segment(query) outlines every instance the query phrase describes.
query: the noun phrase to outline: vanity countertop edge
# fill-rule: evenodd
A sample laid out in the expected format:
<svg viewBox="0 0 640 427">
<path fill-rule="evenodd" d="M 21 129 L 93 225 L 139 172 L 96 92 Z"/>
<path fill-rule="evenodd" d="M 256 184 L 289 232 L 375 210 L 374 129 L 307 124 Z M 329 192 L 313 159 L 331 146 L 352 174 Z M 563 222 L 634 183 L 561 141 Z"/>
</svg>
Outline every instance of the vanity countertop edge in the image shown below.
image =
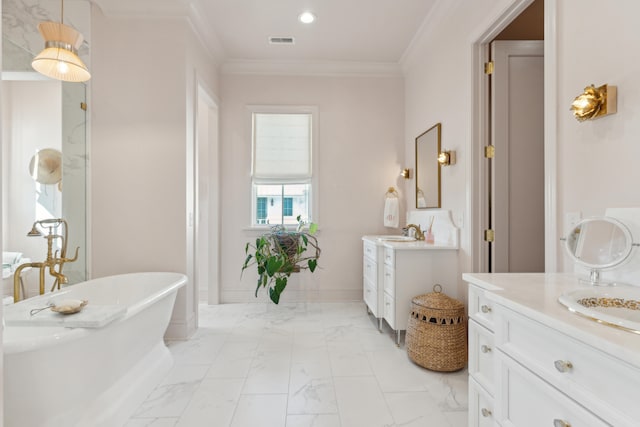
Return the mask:
<svg viewBox="0 0 640 427">
<path fill-rule="evenodd" d="M 458 245 L 446 244 L 440 242 L 432 243 L 427 243 L 424 241 L 383 241 L 377 239 L 383 235 L 367 235 L 362 237 L 362 241 L 368 241 L 380 246 L 382 246 L 396 250 L 458 250 Z"/>
<path fill-rule="evenodd" d="M 486 298 L 593 347 L 597 348 L 623 361 L 640 368 L 640 335 L 635 333 L 599 323 L 570 311 L 558 301 L 558 297 L 564 292 L 591 286 L 578 283 L 578 275 L 569 273 L 464 273 L 462 277 L 464 281 L 484 289 Z"/>
</svg>

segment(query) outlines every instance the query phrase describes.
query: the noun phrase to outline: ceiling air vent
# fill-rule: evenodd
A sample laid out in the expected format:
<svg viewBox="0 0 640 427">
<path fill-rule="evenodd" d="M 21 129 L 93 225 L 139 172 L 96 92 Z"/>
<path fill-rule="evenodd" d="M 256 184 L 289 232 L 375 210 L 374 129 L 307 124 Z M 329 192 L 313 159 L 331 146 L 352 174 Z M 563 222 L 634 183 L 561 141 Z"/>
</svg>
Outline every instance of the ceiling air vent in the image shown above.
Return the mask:
<svg viewBox="0 0 640 427">
<path fill-rule="evenodd" d="M 271 36 L 273 37 L 269 37 L 269 43 L 272 44 L 293 45 L 294 43 L 294 38 L 292 37 L 275 37 Z"/>
</svg>

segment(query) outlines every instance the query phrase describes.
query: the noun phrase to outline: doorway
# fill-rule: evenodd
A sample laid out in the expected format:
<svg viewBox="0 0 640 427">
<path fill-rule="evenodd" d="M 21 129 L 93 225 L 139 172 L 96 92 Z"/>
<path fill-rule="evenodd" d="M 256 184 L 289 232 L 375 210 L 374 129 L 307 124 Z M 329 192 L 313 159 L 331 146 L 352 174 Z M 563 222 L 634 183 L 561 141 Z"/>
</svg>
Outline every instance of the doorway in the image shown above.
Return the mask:
<svg viewBox="0 0 640 427">
<path fill-rule="evenodd" d="M 545 25 L 544 0 L 522 0 L 515 3 L 485 34 L 476 44 L 476 93 L 473 155 L 474 169 L 471 185 L 477 193 L 473 200 L 473 237 L 474 245 L 473 270 L 479 272 L 537 272 L 545 270 L 546 259 L 555 255 L 547 252 L 549 213 L 554 207 L 549 194 L 548 154 L 545 147 L 555 141 L 546 137 L 545 122 L 546 116 L 544 98 L 547 88 L 544 53 L 548 43 L 544 43 Z"/>
<path fill-rule="evenodd" d="M 489 248 L 487 266 L 489 272 L 544 272 L 544 100 L 542 94 L 544 83 L 544 47 L 542 41 L 498 40 L 491 43 L 491 59 L 494 66 L 490 77 L 491 93 L 490 131 L 493 157 L 486 160 L 490 169 L 486 195 L 490 209 L 489 226 L 493 231 L 493 239 L 488 239 Z"/>
<path fill-rule="evenodd" d="M 194 278 L 195 282 L 194 303 L 205 302 L 209 304 L 219 304 L 219 242 L 220 238 L 219 219 L 219 152 L 218 129 L 218 108 L 216 103 L 202 85 L 198 85 L 197 96 L 195 164 L 195 190 L 194 253 Z"/>
</svg>

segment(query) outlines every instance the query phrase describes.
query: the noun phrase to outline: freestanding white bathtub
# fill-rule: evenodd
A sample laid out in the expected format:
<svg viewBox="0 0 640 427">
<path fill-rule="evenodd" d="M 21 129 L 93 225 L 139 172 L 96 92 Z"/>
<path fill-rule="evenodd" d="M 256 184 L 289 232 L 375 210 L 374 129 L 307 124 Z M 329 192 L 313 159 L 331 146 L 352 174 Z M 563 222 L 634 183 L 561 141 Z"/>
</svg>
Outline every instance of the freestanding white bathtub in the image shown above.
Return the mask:
<svg viewBox="0 0 640 427">
<path fill-rule="evenodd" d="M 163 341 L 163 336 L 170 320 L 178 289 L 186 284 L 187 277 L 178 273 L 154 273 L 125 274 L 96 279 L 70 286 L 60 291 L 32 298 L 4 307 L 7 322 L 13 310 L 23 310 L 35 306 L 45 306 L 53 297 L 67 299 L 84 299 L 89 301 L 86 307 L 102 305 L 110 307 L 117 305 L 125 306 L 116 319 L 101 327 L 17 326 L 6 325 L 4 331 L 4 427 L 94 426 L 115 427 L 124 423 L 170 369 L 173 360 Z"/>
</svg>

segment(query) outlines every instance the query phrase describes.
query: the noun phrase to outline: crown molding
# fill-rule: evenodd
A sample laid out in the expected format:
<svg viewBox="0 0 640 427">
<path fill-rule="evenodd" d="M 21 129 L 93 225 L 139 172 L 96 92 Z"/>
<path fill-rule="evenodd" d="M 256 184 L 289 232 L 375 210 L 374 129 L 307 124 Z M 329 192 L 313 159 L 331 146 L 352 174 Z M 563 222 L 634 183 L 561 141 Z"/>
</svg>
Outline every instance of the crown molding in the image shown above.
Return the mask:
<svg viewBox="0 0 640 427">
<path fill-rule="evenodd" d="M 154 20 L 155 19 L 174 19 L 187 21 L 196 36 L 200 41 L 214 62 L 218 67 L 227 55 L 217 36 L 209 24 L 203 20 L 204 15 L 200 8 L 199 3 L 189 0 L 90 0 L 100 8 L 105 16 L 117 18 Z"/>
<path fill-rule="evenodd" d="M 194 32 L 200 39 L 205 48 L 213 59 L 216 66 L 220 66 L 226 57 L 226 53 L 218 37 L 209 24 L 203 20 L 204 13 L 203 13 L 198 5 L 195 2 L 190 4 L 189 8 L 188 19 L 192 27 Z"/>
<path fill-rule="evenodd" d="M 449 0 L 439 0 L 429 12 L 420 26 L 402 55 L 399 62 L 401 68 L 405 73 L 415 61 L 419 58 L 420 52 L 418 48 L 419 44 L 430 34 L 433 28 L 437 28 L 440 20 L 445 16 L 455 7 L 457 2 Z"/>
<path fill-rule="evenodd" d="M 149 18 L 158 17 L 166 17 L 187 16 L 191 0 L 138 0 L 134 1 L 130 0 L 89 0 L 98 6 L 106 16 L 127 17 L 133 17 L 137 18 L 144 17 Z"/>
<path fill-rule="evenodd" d="M 265 60 L 250 60 L 233 59 L 225 61 L 222 65 L 221 70 L 222 74 L 256 75 L 308 76 L 366 77 L 402 77 L 402 71 L 399 63 L 383 62 L 353 62 L 331 61 L 307 61 Z"/>
</svg>

